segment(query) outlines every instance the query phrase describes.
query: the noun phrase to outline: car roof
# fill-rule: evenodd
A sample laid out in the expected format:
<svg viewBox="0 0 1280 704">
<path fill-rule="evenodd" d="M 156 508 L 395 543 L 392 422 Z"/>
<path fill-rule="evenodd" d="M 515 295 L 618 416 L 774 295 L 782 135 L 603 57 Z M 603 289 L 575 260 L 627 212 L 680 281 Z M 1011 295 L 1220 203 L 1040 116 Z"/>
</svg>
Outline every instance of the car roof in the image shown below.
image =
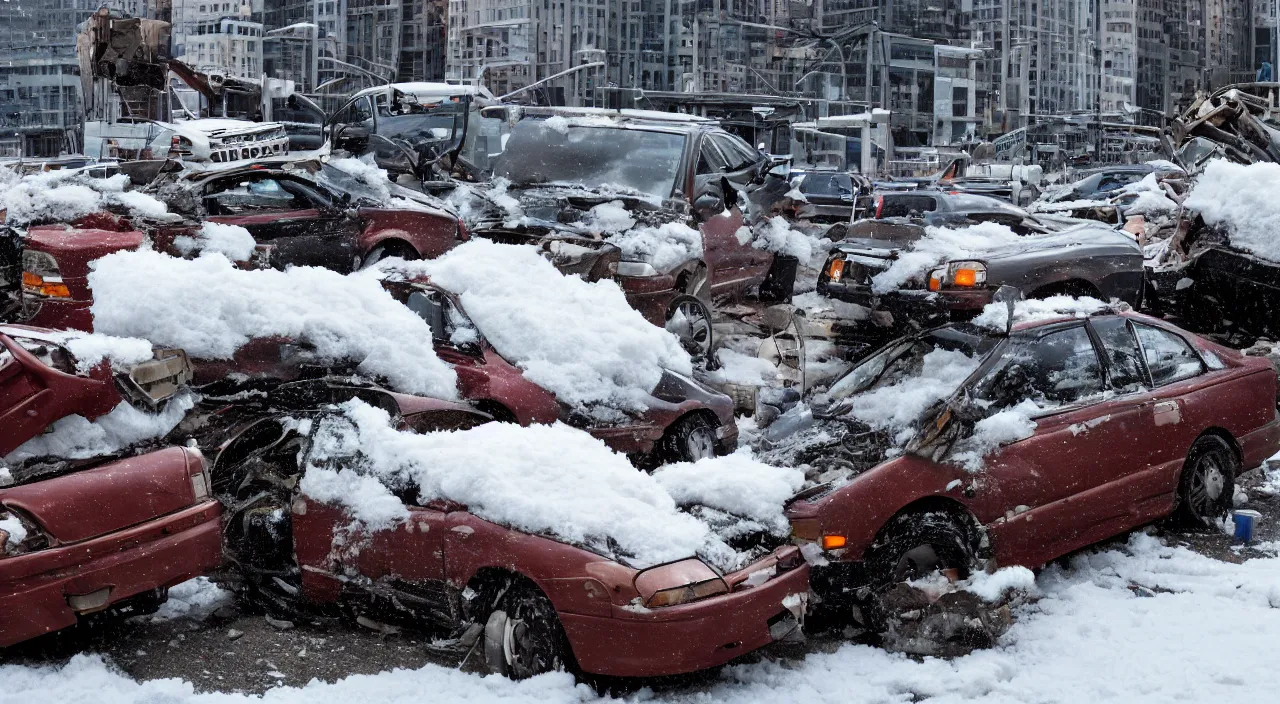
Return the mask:
<svg viewBox="0 0 1280 704">
<path fill-rule="evenodd" d="M 484 86 L 450 84 L 439 82 L 408 82 L 404 83 L 395 83 L 363 89 L 352 95 L 351 99 L 373 95 L 384 92 L 390 87 L 419 98 L 444 98 L 458 96 L 478 96 L 483 98 L 494 99 L 493 94 Z"/>
<path fill-rule="evenodd" d="M 621 123 L 652 123 L 675 127 L 719 128 L 719 123 L 712 119 L 681 113 L 633 109 L 613 109 L 582 107 L 520 107 L 522 116 L 542 115 L 549 116 L 606 118 Z"/>
</svg>

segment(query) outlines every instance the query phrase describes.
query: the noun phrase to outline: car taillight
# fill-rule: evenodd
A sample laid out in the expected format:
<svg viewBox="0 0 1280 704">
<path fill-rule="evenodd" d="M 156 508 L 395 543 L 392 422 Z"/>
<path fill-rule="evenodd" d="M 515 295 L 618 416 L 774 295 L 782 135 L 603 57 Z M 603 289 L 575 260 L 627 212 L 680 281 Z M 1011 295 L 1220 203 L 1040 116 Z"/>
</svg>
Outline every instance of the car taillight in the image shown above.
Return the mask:
<svg viewBox="0 0 1280 704">
<path fill-rule="evenodd" d="M 875 199 L 875 218 L 878 219 L 880 218 L 882 213 L 884 202 L 883 196 L 877 196 Z"/>
<path fill-rule="evenodd" d="M 189 456 L 188 469 L 194 498 L 197 503 L 211 498 L 211 479 L 205 458 L 193 441 L 185 448 Z"/>
<path fill-rule="evenodd" d="M 47 253 L 33 250 L 25 250 L 22 255 L 23 272 L 22 277 L 23 289 L 26 293 L 43 297 L 60 298 L 71 298 L 68 287 L 63 282 L 57 262 L 52 256 Z"/>
<path fill-rule="evenodd" d="M 832 258 L 829 263 L 827 269 L 827 275 L 830 281 L 834 283 L 840 282 L 843 276 L 845 264 L 844 259 L 837 256 Z"/>
</svg>

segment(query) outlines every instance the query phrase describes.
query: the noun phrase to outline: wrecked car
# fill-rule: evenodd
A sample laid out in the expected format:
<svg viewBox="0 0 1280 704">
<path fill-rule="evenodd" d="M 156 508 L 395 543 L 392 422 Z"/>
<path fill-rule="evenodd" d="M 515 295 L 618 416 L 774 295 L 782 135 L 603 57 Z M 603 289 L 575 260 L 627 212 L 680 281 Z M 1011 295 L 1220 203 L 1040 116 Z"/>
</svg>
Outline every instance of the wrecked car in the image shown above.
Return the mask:
<svg viewBox="0 0 1280 704">
<path fill-rule="evenodd" d="M 1168 130 L 1168 146 L 1178 161 L 1190 171 L 1197 171 L 1213 158 L 1224 158 L 1237 163 L 1280 162 L 1280 143 L 1277 139 L 1276 103 L 1277 83 L 1263 83 L 1228 84 L 1207 95 L 1200 96 L 1178 117 L 1171 120 Z"/>
<path fill-rule="evenodd" d="M 800 403 L 786 408 L 764 431 L 761 460 L 807 465 L 812 486 L 798 495 L 788 509 L 796 539 L 822 547 L 831 564 L 814 576 L 815 589 L 826 602 L 854 608 L 866 624 L 884 625 L 875 598 L 892 584 L 940 571 L 954 580 L 991 565 L 1036 567 L 1084 546 L 1167 516 L 1192 527 L 1210 528 L 1231 509 L 1235 477 L 1275 453 L 1280 442 L 1275 372 L 1268 361 L 1244 356 L 1148 316 L 1109 308 L 1096 301 L 1020 301 L 1011 317 L 995 305 L 975 323 L 954 323 L 892 342 L 856 365 L 812 408 Z M 775 414 L 794 397 L 772 407 Z"/>
<path fill-rule="evenodd" d="M 183 242 L 200 242 L 202 222 L 243 227 L 253 239 L 253 249 L 244 266 L 282 268 L 293 265 L 319 266 L 345 273 L 391 256 L 413 259 L 435 257 L 468 238 L 458 218 L 435 206 L 431 197 L 386 183 L 381 190 L 359 177 L 337 167 L 315 161 L 279 161 L 163 173 L 147 190 L 162 198 L 179 217 L 156 221 L 104 212 L 66 224 L 37 224 L 27 227 L 23 236 L 22 272 L 25 301 L 24 320 L 35 325 L 92 331 L 92 295 L 87 280 L 91 262 L 115 251 L 138 249 L 148 240 L 154 248 L 177 255 L 184 254 Z"/>
<path fill-rule="evenodd" d="M 870 181 L 856 172 L 814 170 L 810 171 L 792 169 L 789 176 L 791 181 L 805 198 L 807 205 L 801 205 L 798 209 L 799 216 L 816 223 L 848 222 L 859 219 L 859 215 L 867 209 L 867 196 L 873 187 Z"/>
<path fill-rule="evenodd" d="M 1039 222 L 1024 210 L 994 197 L 956 192 L 934 191 L 907 191 L 903 192 L 883 192 L 876 194 L 867 216 L 871 219 L 909 218 L 919 220 L 928 225 L 957 227 L 982 222 L 993 222 L 1005 225 L 1022 234 L 1047 232 L 1053 229 Z M 834 230 L 833 235 L 838 234 L 843 226 Z"/>
<path fill-rule="evenodd" d="M 626 677 L 671 675 L 716 666 L 772 642 L 797 637 L 804 616 L 809 568 L 794 545 L 761 551 L 743 567 L 723 573 L 696 556 L 656 565 L 634 564 L 624 551 L 606 542 L 575 540 L 550 532 L 523 530 L 485 512 L 490 506 L 473 507 L 428 492 L 414 477 L 414 458 L 396 460 L 407 470 L 401 479 L 378 478 L 366 444 L 352 440 L 353 420 L 333 411 L 264 419 L 221 447 L 216 464 L 215 487 L 228 505 L 226 552 L 240 572 L 249 597 L 287 614 L 342 613 L 374 627 L 409 626 L 445 634 L 459 655 L 481 661 L 492 672 L 520 680 L 553 670 Z M 324 500 L 323 482 L 345 475 L 380 482 L 399 500 L 394 521 L 371 525 L 368 514 L 337 498 Z M 461 442 L 491 425 L 455 433 L 432 433 L 419 439 L 447 453 L 441 443 Z M 459 428 L 451 415 L 439 429 Z M 500 446 L 489 450 L 499 456 L 513 451 Z"/>
<path fill-rule="evenodd" d="M 710 301 L 715 297 L 737 298 L 756 291 L 765 300 L 789 300 L 795 273 L 795 262 L 753 245 L 750 212 L 769 213 L 770 201 L 782 198 L 785 188 L 761 188 L 774 164 L 739 138 L 720 129 L 714 121 L 653 111 L 581 109 L 505 108 L 513 120 L 503 153 L 494 160 L 493 185 L 470 189 L 468 198 L 482 201 L 467 222 L 472 234 L 505 243 L 539 243 L 561 270 L 594 280 L 608 277 L 618 282 L 633 306 L 655 325 L 664 325 L 678 314 L 697 329 L 682 334 L 704 357 L 711 349 Z"/>
<path fill-rule="evenodd" d="M 105 455 L 71 459 L 29 452 L 28 440 L 39 439 L 54 422 L 73 414 L 93 420 L 126 403 L 149 411 L 166 402 L 189 377 L 190 367 L 180 350 L 155 349 L 153 359 L 116 372 L 104 361 L 84 370 L 65 344 L 67 333 L 7 324 L 0 327 L 0 564 L 0 648 L 76 624 L 80 618 L 108 612 L 129 615 L 152 612 L 166 599 L 167 588 L 214 569 L 221 561 L 220 504 L 212 498 L 210 478 L 204 457 L 196 447 L 166 447 L 161 443 L 144 444 Z"/>
<path fill-rule="evenodd" d="M 967 259 L 941 263 L 930 268 L 926 276 L 890 291 L 878 292 L 873 279 L 890 267 L 904 251 L 928 235 L 926 227 L 915 222 L 900 220 L 865 220 L 850 227 L 844 240 L 835 243 L 817 281 L 818 294 L 891 313 L 893 330 L 910 321 L 926 326 L 954 316 L 974 315 L 988 305 L 1001 285 L 1013 285 L 1033 299 L 1059 295 L 1091 296 L 1105 300 L 1115 299 L 1137 306 L 1144 290 L 1143 250 L 1131 236 L 1091 222 L 1059 232 L 1024 236 L 1013 242 L 995 244 Z"/>
</svg>

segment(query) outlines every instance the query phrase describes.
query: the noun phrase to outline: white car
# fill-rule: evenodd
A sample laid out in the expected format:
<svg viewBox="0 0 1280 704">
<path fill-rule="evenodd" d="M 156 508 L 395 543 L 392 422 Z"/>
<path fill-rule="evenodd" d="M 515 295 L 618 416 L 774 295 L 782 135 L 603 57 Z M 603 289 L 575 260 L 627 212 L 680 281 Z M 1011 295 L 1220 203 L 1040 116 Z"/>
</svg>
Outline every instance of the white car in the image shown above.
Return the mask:
<svg viewBox="0 0 1280 704">
<path fill-rule="evenodd" d="M 282 124 L 272 122 L 254 122 L 234 119 L 212 118 L 169 122 L 124 118 L 112 123 L 91 120 L 85 124 L 84 151 L 89 157 L 133 159 L 163 158 L 173 152 L 182 159 L 190 161 L 219 163 L 284 155 L 288 152 L 288 137 Z"/>
</svg>

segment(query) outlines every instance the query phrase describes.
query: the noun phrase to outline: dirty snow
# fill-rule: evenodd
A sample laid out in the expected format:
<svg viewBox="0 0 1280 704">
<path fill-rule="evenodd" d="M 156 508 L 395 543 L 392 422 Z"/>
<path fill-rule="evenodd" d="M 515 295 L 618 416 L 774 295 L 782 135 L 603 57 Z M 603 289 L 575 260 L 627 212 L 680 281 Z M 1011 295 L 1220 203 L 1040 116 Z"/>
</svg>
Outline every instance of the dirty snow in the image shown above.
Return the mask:
<svg viewBox="0 0 1280 704">
<path fill-rule="evenodd" d="M 252 338 L 275 336 L 291 338 L 314 345 L 317 356 L 326 359 L 358 360 L 362 372 L 385 377 L 397 390 L 449 399 L 456 397 L 456 373 L 433 354 L 429 325 L 386 293 L 374 275 L 344 275 L 314 267 L 294 267 L 287 270 L 239 270 L 224 256 L 213 252 L 189 261 L 150 251 L 116 252 L 96 261 L 88 278 L 95 298 L 92 308 L 96 330 L 108 334 L 146 338 L 157 344 L 182 347 L 194 358 L 227 359 Z"/>
<path fill-rule="evenodd" d="M 813 257 L 815 248 L 819 247 L 820 239 L 793 228 L 784 217 L 775 216 L 753 227 L 754 237 L 751 245 L 758 249 L 797 258 L 801 263 L 808 263 Z"/>
<path fill-rule="evenodd" d="M 247 229 L 241 226 L 211 222 L 204 222 L 198 236 L 194 237 L 184 235 L 175 238 L 173 243 L 176 250 L 185 256 L 205 252 L 218 252 L 237 262 L 247 261 L 252 257 L 257 243 Z"/>
<path fill-rule="evenodd" d="M 1017 243 L 1021 237 L 1006 226 L 995 223 L 985 222 L 957 229 L 933 227 L 926 228 L 925 236 L 914 242 L 898 256 L 888 268 L 874 276 L 872 280 L 873 291 L 877 293 L 891 292 L 912 283 L 922 287 L 930 271 L 944 262 L 980 258 L 980 254 L 993 248 Z"/>
<path fill-rule="evenodd" d="M 1085 296 L 1075 297 L 1064 295 L 1055 295 L 1043 299 L 1021 300 L 1015 303 L 1013 323 L 1017 324 L 1068 317 L 1084 318 L 1109 308 L 1108 304 L 1095 298 Z M 975 325 L 1002 332 L 1006 329 L 1009 317 L 1007 305 L 1003 302 L 986 304 L 982 312 L 971 322 Z"/>
<path fill-rule="evenodd" d="M 8 536 L 3 545 L 0 545 L 0 552 L 16 547 L 22 543 L 27 537 L 27 531 L 25 527 L 19 519 L 7 513 L 2 513 L 3 518 L 0 518 L 0 530 Z M 4 486 L 4 483 L 0 483 L 0 486 Z"/>
<path fill-rule="evenodd" d="M 626 261 L 640 261 L 647 262 L 660 272 L 665 273 L 688 261 L 703 259 L 703 240 L 700 232 L 680 222 L 671 222 L 655 227 L 646 225 L 615 233 L 604 239 L 621 250 L 621 258 Z"/>
<path fill-rule="evenodd" d="M 163 436 L 173 430 L 198 400 L 191 392 L 181 392 L 169 400 L 157 414 L 140 410 L 128 402 L 122 402 L 106 414 L 92 421 L 75 414 L 61 418 L 50 425 L 44 434 L 32 438 L 14 450 L 4 458 L 7 463 L 18 463 L 33 457 L 50 456 L 71 459 L 79 459 L 108 455 L 139 442 Z"/>
<path fill-rule="evenodd" d="M 167 621 L 179 619 L 194 621 L 203 621 L 220 608 L 233 605 L 235 601 L 234 593 L 220 587 L 204 576 L 200 576 L 169 588 L 168 600 L 160 606 L 159 610 L 147 619 L 151 621 Z"/>
<path fill-rule="evenodd" d="M 1223 159 L 1217 159 L 1208 163 L 1196 181 L 1184 203 L 1186 207 L 1198 211 L 1208 225 L 1224 227 L 1232 245 L 1268 260 L 1280 262 L 1280 185 L 1280 164 L 1266 162 L 1247 165 L 1236 164 Z"/>
<path fill-rule="evenodd" d="M 500 244 L 476 238 L 432 261 L 388 262 L 387 267 L 430 276 L 434 283 L 458 295 L 463 308 L 484 336 L 505 359 L 522 369 L 526 377 L 555 394 L 563 403 L 609 415 L 607 410 L 640 410 L 666 368 L 689 376 L 692 363 L 674 335 L 645 321 L 629 304 L 614 281 L 584 282 L 580 277 L 563 275 L 533 247 Z"/>
<path fill-rule="evenodd" d="M 133 216 L 157 219 L 173 219 L 164 203 L 147 194 L 125 190 L 129 183 L 129 176 L 120 174 L 107 178 L 92 178 L 74 171 L 51 171 L 28 175 L 0 190 L 0 210 L 7 210 L 7 222 L 12 225 L 24 225 L 40 222 L 68 222 L 107 209 L 122 210 Z"/>
<path fill-rule="evenodd" d="M 960 351 L 937 348 L 924 355 L 919 373 L 907 376 L 889 385 L 881 386 L 853 395 L 846 400 L 850 415 L 871 427 L 898 433 L 895 442 L 899 444 L 906 441 L 912 431 L 912 424 L 932 405 L 953 393 L 968 376 L 978 368 L 980 360 L 969 356 Z"/>
<path fill-rule="evenodd" d="M 724 569 L 740 568 L 743 557 L 716 537 L 704 523 L 677 509 L 677 502 L 656 477 L 635 470 L 629 461 L 583 431 L 561 424 L 524 427 L 512 424 L 490 423 L 465 431 L 418 434 L 394 430 L 387 413 L 356 400 L 340 405 L 343 414 L 317 422 L 302 491 L 318 500 L 335 502 L 345 507 L 355 520 L 378 526 L 394 525 L 396 519 L 388 509 L 389 501 L 397 501 L 386 486 L 417 488 L 420 503 L 437 498 L 457 501 L 481 518 L 531 534 L 545 534 L 605 555 L 614 555 L 635 566 L 648 566 L 697 555 Z M 723 476 L 738 470 L 751 473 L 763 494 L 756 503 L 733 504 L 765 515 L 764 502 L 781 496 L 780 485 L 791 480 L 782 470 L 752 466 L 747 460 L 724 458 L 707 461 L 706 470 L 713 477 L 700 487 L 712 498 L 725 502 Z M 733 469 L 720 469 L 720 461 L 731 463 Z M 363 459 L 352 463 L 358 447 Z"/>
<path fill-rule="evenodd" d="M 817 704 L 863 704 L 930 700 L 943 704 L 978 703 L 985 704 L 1111 702 L 1162 704 L 1169 702 L 1269 701 L 1280 688 L 1274 648 L 1280 621 L 1280 558 L 1253 559 L 1239 565 L 1219 562 L 1138 533 L 1121 547 L 1075 555 L 1067 566 L 1051 565 L 1035 580 L 1041 599 L 1020 608 L 1016 622 L 995 648 L 952 659 L 907 657 L 867 645 L 846 644 L 796 660 L 766 653 L 763 661 L 731 665 L 693 686 L 668 686 L 631 695 L 628 701 L 647 702 L 748 704 L 801 701 Z M 135 682 L 94 655 L 76 655 L 63 666 L 0 665 L 6 701 L 46 700 L 122 704 L 166 701 L 172 704 L 299 704 L 322 701 L 375 700 L 389 704 L 415 704 L 426 690 L 435 698 L 489 704 L 603 704 L 617 699 L 601 697 L 563 672 L 519 682 L 470 674 L 443 665 L 351 676 L 333 683 L 314 681 L 302 687 L 278 687 L 261 697 L 238 694 L 197 694 L 193 683 L 170 679 Z M 1170 590 L 1139 597 L 1130 584 Z"/>
<path fill-rule="evenodd" d="M 680 506 L 700 505 L 718 509 L 768 526 L 773 533 L 785 535 L 789 533 L 789 523 L 783 514 L 782 505 L 804 485 L 804 472 L 794 468 L 776 467 L 759 462 L 744 451 L 722 457 L 703 459 L 693 463 L 684 462 L 666 465 L 654 471 L 653 477 Z"/>
</svg>

